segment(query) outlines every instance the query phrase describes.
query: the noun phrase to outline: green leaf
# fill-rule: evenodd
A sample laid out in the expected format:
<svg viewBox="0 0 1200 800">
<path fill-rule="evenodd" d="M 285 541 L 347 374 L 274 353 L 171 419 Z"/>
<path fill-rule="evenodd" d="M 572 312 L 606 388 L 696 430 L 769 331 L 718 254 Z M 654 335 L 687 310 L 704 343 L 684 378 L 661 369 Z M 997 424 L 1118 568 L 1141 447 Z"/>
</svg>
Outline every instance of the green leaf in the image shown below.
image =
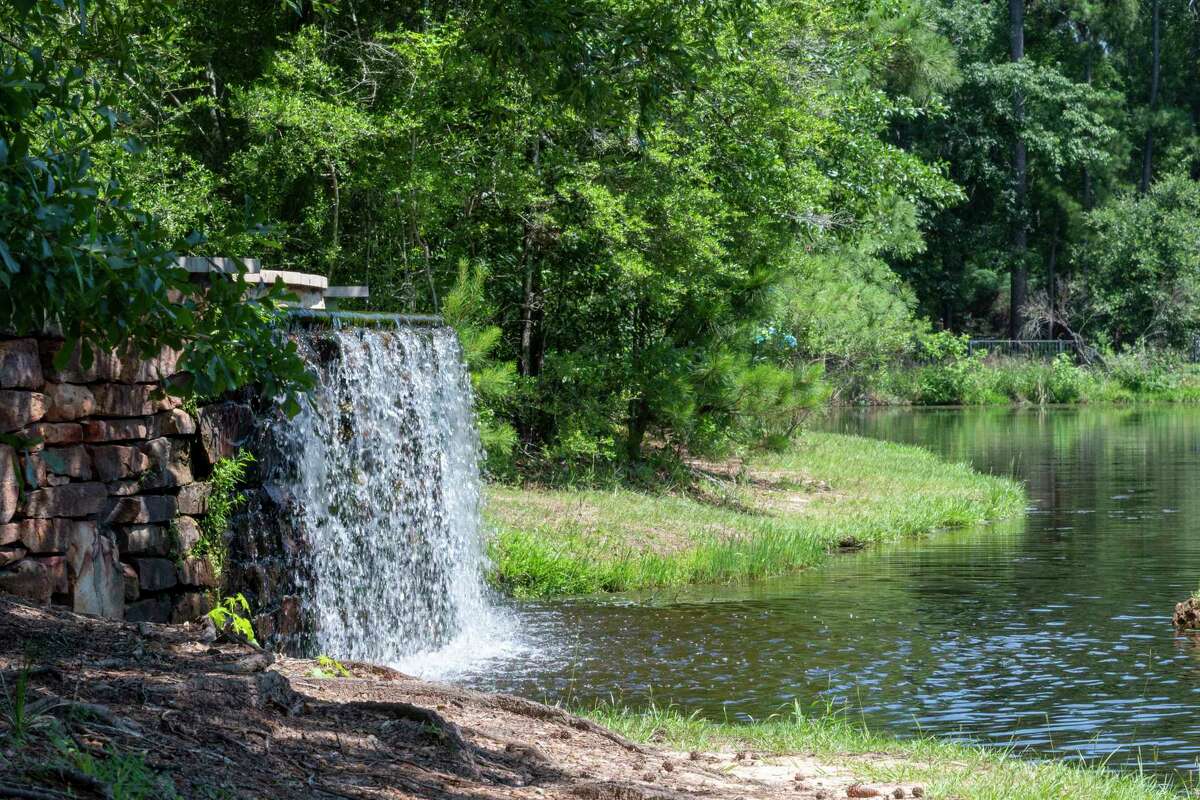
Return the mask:
<svg viewBox="0 0 1200 800">
<path fill-rule="evenodd" d="M 4 264 L 7 270 L 12 273 L 16 273 L 20 272 L 20 266 L 13 258 L 7 244 L 0 238 L 0 259 Z"/>
<path fill-rule="evenodd" d="M 69 336 L 55 354 L 52 360 L 52 363 L 56 371 L 62 371 L 66 370 L 70 362 L 75 351 L 79 346 L 79 342 L 77 338 Z"/>
</svg>

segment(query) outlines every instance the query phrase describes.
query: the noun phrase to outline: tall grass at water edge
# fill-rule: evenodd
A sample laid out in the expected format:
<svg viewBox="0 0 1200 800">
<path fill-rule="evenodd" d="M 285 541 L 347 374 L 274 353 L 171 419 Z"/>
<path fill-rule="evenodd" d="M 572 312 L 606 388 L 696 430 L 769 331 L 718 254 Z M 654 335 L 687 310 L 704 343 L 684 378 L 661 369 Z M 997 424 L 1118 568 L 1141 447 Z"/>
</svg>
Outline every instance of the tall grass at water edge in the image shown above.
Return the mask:
<svg viewBox="0 0 1200 800">
<path fill-rule="evenodd" d="M 1103 364 L 1084 367 L 1065 354 L 1049 362 L 1017 358 L 985 358 L 983 354 L 950 356 L 933 363 L 891 366 L 861 374 L 851 371 L 829 376 L 843 388 L 839 395 L 844 401 L 874 404 L 952 405 L 1059 404 L 1124 404 L 1149 402 L 1200 403 L 1200 365 L 1187 364 L 1175 359 L 1135 352 L 1107 357 Z"/>
<path fill-rule="evenodd" d="M 1116 800 L 1181 800 L 1185 787 L 1139 771 L 1117 772 L 1107 769 L 1104 760 L 1089 763 L 1034 759 L 1013 748 L 987 748 L 926 737 L 903 740 L 875 733 L 843 714 L 826 712 L 807 716 L 798 705 L 785 713 L 752 723 L 716 722 L 668 708 L 631 709 L 613 704 L 602 704 L 583 711 L 583 715 L 632 739 L 682 751 L 724 752 L 749 750 L 760 756 L 807 754 L 868 781 L 923 785 L 928 797 L 967 800 L 1065 800 L 1069 798 Z"/>
<path fill-rule="evenodd" d="M 654 493 L 624 488 L 606 490 L 489 486 L 487 516 L 495 532 L 490 544 L 495 583 L 516 596 L 541 597 L 673 587 L 766 577 L 820 564 L 840 546 L 857 546 L 922 534 L 940 528 L 965 526 L 1013 515 L 1022 509 L 1026 498 L 1020 486 L 1011 480 L 981 474 L 964 465 L 948 463 L 923 449 L 847 435 L 809 432 L 788 453 L 760 455 L 720 498 L 681 493 Z"/>
</svg>

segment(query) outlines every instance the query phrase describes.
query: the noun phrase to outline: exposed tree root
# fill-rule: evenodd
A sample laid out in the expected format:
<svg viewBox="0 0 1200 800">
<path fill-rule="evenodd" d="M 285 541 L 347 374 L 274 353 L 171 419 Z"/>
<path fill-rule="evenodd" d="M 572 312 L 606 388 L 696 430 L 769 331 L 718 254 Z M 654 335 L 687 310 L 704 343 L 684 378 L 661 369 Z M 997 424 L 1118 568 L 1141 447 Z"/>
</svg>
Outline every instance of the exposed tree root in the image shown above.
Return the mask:
<svg viewBox="0 0 1200 800">
<path fill-rule="evenodd" d="M 465 741 L 458 726 L 448 721 L 435 711 L 408 703 L 395 701 L 387 702 L 359 701 L 347 705 L 358 711 L 385 714 L 399 720 L 403 720 L 419 724 L 438 737 L 456 759 L 460 759 L 464 767 L 472 776 L 477 776 L 479 771 L 474 758 L 472 746 Z"/>
<path fill-rule="evenodd" d="M 0 783 L 0 798 L 14 798 L 18 800 L 69 800 L 71 796 L 57 791 L 17 786 Z"/>
</svg>

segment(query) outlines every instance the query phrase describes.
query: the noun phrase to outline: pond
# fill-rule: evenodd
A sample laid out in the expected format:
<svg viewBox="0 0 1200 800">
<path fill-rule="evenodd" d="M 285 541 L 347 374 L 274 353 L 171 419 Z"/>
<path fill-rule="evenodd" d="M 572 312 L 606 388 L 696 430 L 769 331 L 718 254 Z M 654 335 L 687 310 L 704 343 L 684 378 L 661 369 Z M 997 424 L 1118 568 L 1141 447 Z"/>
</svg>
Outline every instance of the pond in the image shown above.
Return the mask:
<svg viewBox="0 0 1200 800">
<path fill-rule="evenodd" d="M 1200 752 L 1200 644 L 1173 633 L 1170 609 L 1200 583 L 1200 408 L 1095 408 L 847 412 L 827 424 L 834 429 L 925 446 L 951 459 L 1026 481 L 1031 506 L 1024 518 L 837 558 L 824 568 L 751 586 L 704 588 L 664 595 L 521 605 L 518 610 L 526 648 L 473 667 L 455 680 L 539 699 L 583 704 L 614 697 L 634 705 L 652 700 L 716 718 L 763 718 L 793 704 L 843 707 L 874 729 L 901 735 L 924 733 L 1030 749 L 1059 757 L 1096 759 L 1111 755 L 1110 765 L 1138 766 L 1164 771 L 1195 769 Z"/>
</svg>

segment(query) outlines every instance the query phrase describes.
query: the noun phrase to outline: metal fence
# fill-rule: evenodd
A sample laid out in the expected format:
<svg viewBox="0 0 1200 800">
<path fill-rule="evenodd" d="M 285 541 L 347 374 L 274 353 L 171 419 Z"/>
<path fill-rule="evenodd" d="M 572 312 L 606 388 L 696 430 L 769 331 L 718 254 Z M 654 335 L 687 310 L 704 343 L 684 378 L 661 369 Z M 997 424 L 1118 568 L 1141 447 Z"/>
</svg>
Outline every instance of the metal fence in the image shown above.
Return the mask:
<svg viewBox="0 0 1200 800">
<path fill-rule="evenodd" d="M 1078 345 L 1074 340 L 1052 339 L 1030 340 L 1020 339 L 971 339 L 968 343 L 968 350 L 971 355 L 978 351 L 985 351 L 989 355 L 1038 359 L 1052 359 L 1064 353 L 1077 357 L 1081 355 Z"/>
</svg>

